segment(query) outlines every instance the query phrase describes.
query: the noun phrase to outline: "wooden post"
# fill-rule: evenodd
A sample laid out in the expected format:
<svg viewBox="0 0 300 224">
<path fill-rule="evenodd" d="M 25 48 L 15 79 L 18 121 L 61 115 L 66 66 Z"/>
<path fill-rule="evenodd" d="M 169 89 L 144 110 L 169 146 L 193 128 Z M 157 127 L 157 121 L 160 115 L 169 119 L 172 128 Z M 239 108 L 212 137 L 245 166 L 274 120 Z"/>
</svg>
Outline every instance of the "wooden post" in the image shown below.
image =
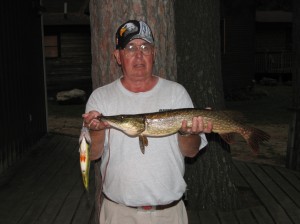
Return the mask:
<svg viewBox="0 0 300 224">
<path fill-rule="evenodd" d="M 300 83 L 300 76 L 299 78 L 300 72 L 300 2 L 297 0 L 293 0 L 293 51 L 294 55 L 293 76 L 293 116 L 290 127 L 289 131 L 289 135 L 287 152 L 286 167 L 295 170 L 300 171 L 300 93 L 299 89 Z"/>
</svg>

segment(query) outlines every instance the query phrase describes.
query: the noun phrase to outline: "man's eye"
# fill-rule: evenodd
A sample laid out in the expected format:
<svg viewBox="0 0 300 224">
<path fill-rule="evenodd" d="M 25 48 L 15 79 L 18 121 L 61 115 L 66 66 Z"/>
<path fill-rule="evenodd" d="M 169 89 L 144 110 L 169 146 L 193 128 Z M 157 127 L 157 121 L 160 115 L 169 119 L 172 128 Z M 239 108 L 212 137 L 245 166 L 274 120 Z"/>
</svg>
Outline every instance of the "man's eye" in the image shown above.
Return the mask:
<svg viewBox="0 0 300 224">
<path fill-rule="evenodd" d="M 147 51 L 151 50 L 151 46 L 148 44 L 143 44 L 141 47 L 142 49 Z"/>
<path fill-rule="evenodd" d="M 131 51 L 134 51 L 135 50 L 135 46 L 131 45 L 127 46 L 127 49 Z"/>
<path fill-rule="evenodd" d="M 150 48 L 150 46 L 148 45 L 141 45 L 141 49 L 144 50 L 149 50 Z"/>
</svg>

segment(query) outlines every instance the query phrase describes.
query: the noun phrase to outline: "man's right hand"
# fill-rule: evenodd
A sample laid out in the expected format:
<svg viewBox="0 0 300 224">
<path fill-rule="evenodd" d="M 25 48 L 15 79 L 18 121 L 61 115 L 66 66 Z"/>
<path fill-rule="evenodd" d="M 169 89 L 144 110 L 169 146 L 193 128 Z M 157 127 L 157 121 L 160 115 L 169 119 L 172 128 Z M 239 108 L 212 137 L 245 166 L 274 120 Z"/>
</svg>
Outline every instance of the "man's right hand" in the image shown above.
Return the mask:
<svg viewBox="0 0 300 224">
<path fill-rule="evenodd" d="M 85 127 L 89 128 L 91 130 L 95 131 L 99 131 L 105 129 L 109 127 L 109 124 L 107 122 L 103 122 L 98 120 L 97 117 L 102 116 L 100 115 L 102 114 L 97 111 L 89 111 L 89 112 L 82 115 L 83 119 L 83 123 Z"/>
</svg>

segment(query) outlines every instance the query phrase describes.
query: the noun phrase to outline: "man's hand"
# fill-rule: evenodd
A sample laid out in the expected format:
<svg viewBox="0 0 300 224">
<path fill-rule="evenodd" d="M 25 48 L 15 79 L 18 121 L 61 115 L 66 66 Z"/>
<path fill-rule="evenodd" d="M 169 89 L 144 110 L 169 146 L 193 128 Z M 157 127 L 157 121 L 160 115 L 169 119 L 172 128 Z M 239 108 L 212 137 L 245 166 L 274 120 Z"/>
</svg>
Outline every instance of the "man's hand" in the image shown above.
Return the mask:
<svg viewBox="0 0 300 224">
<path fill-rule="evenodd" d="M 198 117 L 193 117 L 192 122 L 192 126 L 190 127 L 187 126 L 187 122 L 186 120 L 182 121 L 182 125 L 180 130 L 178 131 L 183 135 L 195 134 L 196 135 L 202 133 L 211 133 L 212 131 L 213 126 L 212 122 L 208 121 L 206 125 L 205 124 L 203 119 L 204 118 L 200 116 Z"/>
<path fill-rule="evenodd" d="M 97 111 L 91 111 L 82 115 L 83 119 L 84 126 L 90 129 L 90 130 L 97 131 L 102 130 L 109 127 L 109 124 L 106 122 L 102 122 L 97 119 L 97 117 L 102 116 L 100 115 L 102 114 Z"/>
<path fill-rule="evenodd" d="M 192 119 L 192 123 L 191 127 L 187 127 L 187 122 L 186 120 L 182 121 L 182 125 L 180 130 L 179 131 L 178 139 L 179 143 L 179 147 L 181 151 L 182 154 L 187 157 L 193 157 L 199 152 L 199 148 L 201 143 L 201 139 L 199 135 L 201 133 L 208 133 L 212 132 L 212 130 L 213 126 L 211 122 L 204 122 L 203 117 L 199 116 L 200 117 L 195 117 Z"/>
</svg>

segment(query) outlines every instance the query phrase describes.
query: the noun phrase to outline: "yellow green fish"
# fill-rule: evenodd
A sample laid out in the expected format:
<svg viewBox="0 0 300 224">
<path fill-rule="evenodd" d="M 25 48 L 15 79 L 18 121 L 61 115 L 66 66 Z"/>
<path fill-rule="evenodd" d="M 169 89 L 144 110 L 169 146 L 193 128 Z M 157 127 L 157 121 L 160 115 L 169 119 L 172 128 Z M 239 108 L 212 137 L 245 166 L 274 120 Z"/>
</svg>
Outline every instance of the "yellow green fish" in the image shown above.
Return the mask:
<svg viewBox="0 0 300 224">
<path fill-rule="evenodd" d="M 192 122 L 192 118 L 200 116 L 203 117 L 204 126 L 209 121 L 211 121 L 213 125 L 212 131 L 219 134 L 226 142 L 230 144 L 233 143 L 233 134 L 236 133 L 240 134 L 246 141 L 254 152 L 257 153 L 259 149 L 259 144 L 270 139 L 270 135 L 261 130 L 241 123 L 236 121 L 227 115 L 225 111 L 217 110 L 190 108 L 186 108 L 182 109 L 178 109 L 161 112 L 140 114 L 130 114 L 111 116 L 99 115 L 98 120 L 107 122 L 111 126 L 122 131 L 130 136 L 138 136 L 142 153 L 143 154 L 148 143 L 147 137 L 155 137 L 171 135 L 179 131 L 183 120 L 187 120 L 187 124 L 190 128 Z"/>
<path fill-rule="evenodd" d="M 90 156 L 89 158 L 90 148 L 91 139 L 90 137 L 88 128 L 84 127 L 82 127 L 81 132 L 81 134 L 79 138 L 79 142 L 80 146 L 79 149 L 80 157 L 79 155 L 80 161 L 80 165 L 83 182 L 85 188 L 88 192 L 89 183 L 89 179 L 90 161 Z"/>
</svg>

